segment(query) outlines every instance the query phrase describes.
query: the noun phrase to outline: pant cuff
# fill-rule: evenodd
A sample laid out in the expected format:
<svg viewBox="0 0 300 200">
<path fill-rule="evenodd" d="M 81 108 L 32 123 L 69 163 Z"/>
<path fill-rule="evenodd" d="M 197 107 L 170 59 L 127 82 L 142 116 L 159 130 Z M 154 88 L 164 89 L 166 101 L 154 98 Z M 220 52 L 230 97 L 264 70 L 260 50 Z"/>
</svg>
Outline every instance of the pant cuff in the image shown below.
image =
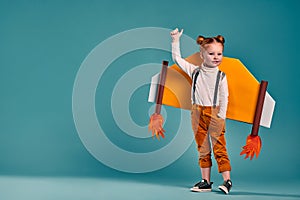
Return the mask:
<svg viewBox="0 0 300 200">
<path fill-rule="evenodd" d="M 231 171 L 231 167 L 230 164 L 223 164 L 223 165 L 218 167 L 219 174 L 220 173 L 227 171 Z"/>
</svg>

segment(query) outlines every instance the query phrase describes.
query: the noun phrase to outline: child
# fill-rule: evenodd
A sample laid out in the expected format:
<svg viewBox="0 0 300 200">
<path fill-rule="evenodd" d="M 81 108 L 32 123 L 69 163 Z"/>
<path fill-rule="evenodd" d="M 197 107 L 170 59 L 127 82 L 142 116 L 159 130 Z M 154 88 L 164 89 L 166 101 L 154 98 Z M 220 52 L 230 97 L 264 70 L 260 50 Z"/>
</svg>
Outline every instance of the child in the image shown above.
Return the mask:
<svg viewBox="0 0 300 200">
<path fill-rule="evenodd" d="M 177 65 L 192 78 L 192 89 L 191 93 L 192 101 L 191 119 L 192 123 L 192 127 L 199 154 L 199 163 L 202 176 L 202 180 L 194 185 L 191 191 L 198 192 L 211 191 L 213 182 L 210 181 L 210 176 L 212 163 L 211 156 L 211 146 L 212 146 L 215 158 L 218 165 L 218 171 L 223 175 L 224 183 L 218 188 L 226 194 L 228 194 L 232 186 L 230 175 L 231 167 L 226 148 L 225 133 L 225 122 L 228 100 L 228 89 L 227 80 L 225 74 L 220 71 L 218 67 L 222 60 L 225 39 L 219 35 L 215 37 L 207 38 L 200 36 L 197 38 L 197 42 L 200 46 L 200 56 L 203 62 L 200 66 L 196 66 L 181 58 L 179 40 L 184 30 L 179 31 L 177 28 L 171 32 L 172 42 L 172 56 Z"/>
</svg>

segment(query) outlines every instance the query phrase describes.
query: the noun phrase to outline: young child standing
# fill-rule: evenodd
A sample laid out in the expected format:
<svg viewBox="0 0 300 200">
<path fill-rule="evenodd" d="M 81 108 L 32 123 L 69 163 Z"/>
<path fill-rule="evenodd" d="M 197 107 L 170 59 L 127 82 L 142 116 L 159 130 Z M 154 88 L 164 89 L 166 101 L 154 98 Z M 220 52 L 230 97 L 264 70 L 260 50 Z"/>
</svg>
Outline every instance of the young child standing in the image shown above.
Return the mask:
<svg viewBox="0 0 300 200">
<path fill-rule="evenodd" d="M 218 171 L 223 175 L 224 183 L 218 188 L 226 194 L 228 194 L 232 186 L 230 175 L 231 167 L 226 148 L 225 131 L 225 122 L 228 100 L 228 88 L 226 75 L 217 68 L 221 63 L 223 57 L 224 43 L 225 41 L 223 37 L 219 35 L 215 37 L 206 38 L 198 35 L 197 42 L 200 46 L 200 56 L 203 62 L 200 66 L 196 66 L 188 62 L 181 57 L 179 40 L 184 30 L 179 31 L 177 28 L 171 32 L 172 42 L 172 56 L 177 65 L 191 77 L 192 81 L 192 89 L 191 93 L 192 101 L 191 119 L 192 123 L 192 127 L 199 154 L 199 163 L 202 176 L 202 180 L 194 185 L 190 191 L 199 192 L 211 191 L 213 182 L 210 181 L 211 169 L 212 164 L 211 155 L 211 147 L 213 150 L 214 156 L 218 166 Z"/>
</svg>

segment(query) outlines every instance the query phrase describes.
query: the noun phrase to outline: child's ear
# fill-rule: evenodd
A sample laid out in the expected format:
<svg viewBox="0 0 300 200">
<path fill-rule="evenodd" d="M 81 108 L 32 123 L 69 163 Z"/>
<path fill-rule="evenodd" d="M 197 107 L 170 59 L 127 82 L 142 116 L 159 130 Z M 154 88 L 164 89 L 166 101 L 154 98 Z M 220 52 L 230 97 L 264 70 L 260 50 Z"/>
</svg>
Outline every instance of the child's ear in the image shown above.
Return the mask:
<svg viewBox="0 0 300 200">
<path fill-rule="evenodd" d="M 200 51 L 200 57 L 203 61 L 203 53 L 204 52 Z"/>
</svg>

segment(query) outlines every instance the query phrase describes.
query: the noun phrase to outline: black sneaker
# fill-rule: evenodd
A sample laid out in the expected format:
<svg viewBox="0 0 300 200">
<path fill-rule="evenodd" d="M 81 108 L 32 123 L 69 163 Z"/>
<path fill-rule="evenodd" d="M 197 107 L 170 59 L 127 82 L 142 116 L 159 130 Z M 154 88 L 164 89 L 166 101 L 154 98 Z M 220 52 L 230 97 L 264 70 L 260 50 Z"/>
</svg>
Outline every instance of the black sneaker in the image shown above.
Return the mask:
<svg viewBox="0 0 300 200">
<path fill-rule="evenodd" d="M 191 191 L 196 192 L 210 192 L 212 190 L 212 186 L 213 182 L 210 182 L 210 184 L 206 181 L 208 180 L 202 179 L 201 181 L 195 184 L 193 188 L 190 189 Z"/>
<path fill-rule="evenodd" d="M 226 194 L 228 194 L 232 186 L 232 181 L 230 180 L 226 180 L 228 181 L 224 181 L 224 183 L 218 187 L 218 188 Z"/>
</svg>

